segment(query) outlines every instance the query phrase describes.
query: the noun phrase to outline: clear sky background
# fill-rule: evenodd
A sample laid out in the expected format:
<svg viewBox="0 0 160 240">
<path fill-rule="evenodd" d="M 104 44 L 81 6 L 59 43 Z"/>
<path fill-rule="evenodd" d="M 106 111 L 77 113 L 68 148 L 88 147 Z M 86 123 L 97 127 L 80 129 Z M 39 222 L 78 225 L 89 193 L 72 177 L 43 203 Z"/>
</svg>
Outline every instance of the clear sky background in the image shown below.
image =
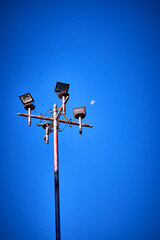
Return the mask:
<svg viewBox="0 0 160 240">
<path fill-rule="evenodd" d="M 0 13 L 1 17 L 1 134 L 0 142 L 1 148 L 0 160 L 1 172 L 1 233 L 0 240 L 55 240 L 54 185 L 53 138 L 50 134 L 50 142 L 47 146 L 44 140 L 45 130 L 36 126 L 37 120 L 33 119 L 31 129 L 27 124 L 27 119 L 16 115 L 19 112 L 26 112 L 18 97 L 30 91 L 35 101 L 36 113 L 44 113 L 56 103 L 60 105 L 54 90 L 57 81 L 70 83 L 70 99 L 67 104 L 67 117 L 72 118 L 72 108 L 86 105 L 87 115 L 83 122 L 94 125 L 92 129 L 83 128 L 83 136 L 79 135 L 78 127 L 68 127 L 59 134 L 60 192 L 61 235 L 63 240 L 156 240 L 160 239 L 160 126 L 160 15 L 160 1 L 53 1 L 7 1 L 1 1 Z M 95 100 L 95 104 L 91 105 L 90 100 Z"/>
</svg>

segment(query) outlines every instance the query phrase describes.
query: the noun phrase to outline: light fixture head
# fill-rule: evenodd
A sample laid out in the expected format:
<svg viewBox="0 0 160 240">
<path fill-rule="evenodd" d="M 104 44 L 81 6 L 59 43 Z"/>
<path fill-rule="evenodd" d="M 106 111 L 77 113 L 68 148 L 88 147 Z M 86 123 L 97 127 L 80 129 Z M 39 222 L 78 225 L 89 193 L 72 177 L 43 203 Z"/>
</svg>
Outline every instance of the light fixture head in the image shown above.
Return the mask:
<svg viewBox="0 0 160 240">
<path fill-rule="evenodd" d="M 68 92 L 68 91 L 70 84 L 59 82 L 58 81 L 55 88 L 55 92 L 59 93 L 62 92 Z"/>
<path fill-rule="evenodd" d="M 34 100 L 30 93 L 29 93 L 19 96 L 20 99 L 24 105 L 28 104 L 29 103 L 34 102 Z"/>
<path fill-rule="evenodd" d="M 86 109 L 84 105 L 83 107 L 73 108 L 73 116 L 78 119 L 79 119 L 80 116 L 82 119 L 85 118 L 86 114 Z"/>
</svg>

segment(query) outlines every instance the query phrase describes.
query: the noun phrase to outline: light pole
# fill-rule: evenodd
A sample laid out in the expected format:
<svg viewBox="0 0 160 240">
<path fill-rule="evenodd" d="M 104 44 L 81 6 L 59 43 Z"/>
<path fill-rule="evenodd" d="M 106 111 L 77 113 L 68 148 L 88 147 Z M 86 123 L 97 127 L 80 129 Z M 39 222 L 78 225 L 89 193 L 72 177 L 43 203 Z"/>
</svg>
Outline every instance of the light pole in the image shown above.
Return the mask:
<svg viewBox="0 0 160 240">
<path fill-rule="evenodd" d="M 58 82 L 57 82 L 55 90 L 55 92 L 59 93 L 58 96 L 62 100 L 62 104 L 60 108 L 58 109 L 56 104 L 54 104 L 53 109 L 52 111 L 50 108 L 50 113 L 53 114 L 52 117 L 48 117 L 41 115 L 32 115 L 31 112 L 35 107 L 33 103 L 34 101 L 30 93 L 25 94 L 21 96 L 20 97 L 25 109 L 28 110 L 28 114 L 20 113 L 16 113 L 20 116 L 28 117 L 28 125 L 31 126 L 31 118 L 35 118 L 45 122 L 43 123 L 37 123 L 37 126 L 42 126 L 45 130 L 46 128 L 46 134 L 44 138 L 45 141 L 46 139 L 46 144 L 50 143 L 49 142 L 49 133 L 53 132 L 54 134 L 54 172 L 55 194 L 55 210 L 56 240 L 60 240 L 61 239 L 60 230 L 60 210 L 59 189 L 59 173 L 58 152 L 58 131 L 60 131 L 59 127 L 59 123 L 65 123 L 70 125 L 70 126 L 74 125 L 78 125 L 80 134 L 82 134 L 82 127 L 89 127 L 91 128 L 92 126 L 88 124 L 83 124 L 81 120 L 82 119 L 86 116 L 86 111 L 85 107 L 74 108 L 73 110 L 73 114 L 75 118 L 79 119 L 79 123 L 68 120 L 66 116 L 65 117 L 66 109 L 66 104 L 69 98 L 68 90 L 69 88 L 69 84 Z M 59 118 L 64 115 L 65 120 Z M 50 121 L 48 122 L 45 121 Z"/>
<path fill-rule="evenodd" d="M 57 108 L 56 103 L 53 108 L 54 127 L 54 172 L 55 190 L 55 209 L 56 227 L 56 240 L 60 240 L 61 239 L 60 234 L 60 211 L 59 190 L 59 170 L 58 153 L 58 122 L 56 118 L 57 112 Z"/>
</svg>

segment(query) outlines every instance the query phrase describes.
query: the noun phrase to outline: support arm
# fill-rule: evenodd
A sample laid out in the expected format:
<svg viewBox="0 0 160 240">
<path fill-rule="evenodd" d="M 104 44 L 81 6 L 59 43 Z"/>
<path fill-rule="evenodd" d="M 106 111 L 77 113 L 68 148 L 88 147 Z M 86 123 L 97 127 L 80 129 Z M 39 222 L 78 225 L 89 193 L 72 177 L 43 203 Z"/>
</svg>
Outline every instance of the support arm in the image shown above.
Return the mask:
<svg viewBox="0 0 160 240">
<path fill-rule="evenodd" d="M 32 119 L 33 118 L 44 120 L 54 121 L 54 119 L 52 118 L 40 116 L 34 115 L 30 115 Z M 79 123 L 70 121 L 64 120 L 59 119 L 59 122 L 64 123 L 66 123 L 72 125 L 79 125 Z M 82 122 L 81 126 L 86 127 L 88 127 L 92 128 L 94 126 L 87 124 L 83 124 Z M 17 113 L 17 115 L 21 116 L 28 117 L 28 114 L 21 113 Z"/>
</svg>

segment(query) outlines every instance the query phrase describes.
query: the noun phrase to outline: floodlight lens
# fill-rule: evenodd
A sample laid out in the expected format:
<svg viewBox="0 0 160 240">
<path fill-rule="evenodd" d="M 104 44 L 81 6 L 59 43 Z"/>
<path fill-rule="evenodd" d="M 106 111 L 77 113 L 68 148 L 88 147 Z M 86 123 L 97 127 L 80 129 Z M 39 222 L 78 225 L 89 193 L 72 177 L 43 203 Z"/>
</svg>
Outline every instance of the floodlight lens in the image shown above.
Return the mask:
<svg viewBox="0 0 160 240">
<path fill-rule="evenodd" d="M 26 93 L 28 94 L 25 94 L 21 96 L 20 97 L 21 100 L 23 104 L 25 104 L 30 103 L 34 101 L 30 93 Z"/>
<path fill-rule="evenodd" d="M 23 102 L 25 102 L 25 103 L 31 100 L 30 96 L 26 95 L 27 96 L 21 97 L 23 98 Z"/>
<path fill-rule="evenodd" d="M 70 85 L 65 83 L 59 82 L 58 81 L 56 85 L 55 92 L 61 93 L 59 92 L 68 92 L 69 86 Z"/>
</svg>

